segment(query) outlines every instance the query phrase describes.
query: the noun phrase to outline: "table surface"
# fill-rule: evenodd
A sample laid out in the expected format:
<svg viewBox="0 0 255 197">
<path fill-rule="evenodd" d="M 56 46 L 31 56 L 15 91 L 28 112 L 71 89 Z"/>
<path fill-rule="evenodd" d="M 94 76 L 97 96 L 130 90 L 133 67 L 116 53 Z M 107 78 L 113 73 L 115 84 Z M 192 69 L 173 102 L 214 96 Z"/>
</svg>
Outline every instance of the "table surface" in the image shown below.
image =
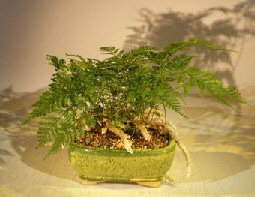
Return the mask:
<svg viewBox="0 0 255 197">
<path fill-rule="evenodd" d="M 103 183 L 92 186 L 83 186 L 79 184 L 78 174 L 74 170 L 70 164 L 67 151 L 63 150 L 59 153 L 43 160 L 48 147 L 36 149 L 37 142 L 36 135 L 36 128 L 33 126 L 21 126 L 20 121 L 26 113 L 24 109 L 30 105 L 38 98 L 40 91 L 39 92 L 23 94 L 0 102 L 0 196 L 6 197 L 19 196 L 69 196 L 109 196 L 113 197 L 126 196 L 147 196 L 145 197 L 173 196 L 255 196 L 255 96 L 255 92 L 243 91 L 250 105 L 236 107 L 232 110 L 221 106 L 208 99 L 193 98 L 187 101 L 190 107 L 184 106 L 184 110 L 190 119 L 184 119 L 171 112 L 167 112 L 167 118 L 173 122 L 177 127 L 181 138 L 191 153 L 192 161 L 192 176 L 188 179 L 185 178 L 186 171 L 184 158 L 181 152 L 177 150 L 173 165 L 167 174 L 174 180 L 171 183 L 163 182 L 161 188 L 149 188 L 133 184 Z"/>
</svg>

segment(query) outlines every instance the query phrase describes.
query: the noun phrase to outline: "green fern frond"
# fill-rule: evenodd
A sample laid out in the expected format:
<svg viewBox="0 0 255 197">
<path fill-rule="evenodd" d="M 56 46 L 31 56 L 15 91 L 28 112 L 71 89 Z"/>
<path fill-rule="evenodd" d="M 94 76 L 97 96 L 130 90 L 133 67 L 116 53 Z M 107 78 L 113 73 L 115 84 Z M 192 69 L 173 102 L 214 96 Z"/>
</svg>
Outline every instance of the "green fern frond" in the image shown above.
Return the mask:
<svg viewBox="0 0 255 197">
<path fill-rule="evenodd" d="M 65 60 L 63 59 L 59 59 L 55 56 L 49 55 L 47 55 L 47 59 L 49 64 L 53 66 L 54 66 L 56 71 L 62 67 L 65 63 Z"/>
<path fill-rule="evenodd" d="M 186 117 L 186 115 L 182 112 L 182 108 L 180 102 L 180 94 L 172 88 L 170 86 L 167 93 L 166 91 L 163 98 L 162 96 L 162 99 L 161 104 L 163 104 L 170 109 L 171 109 L 179 114 L 184 117 Z M 164 98 L 165 97 L 167 98 Z"/>
<path fill-rule="evenodd" d="M 70 144 L 69 141 L 68 139 L 67 141 L 68 136 L 69 135 L 67 135 L 63 132 L 58 132 L 54 139 L 53 143 L 50 150 L 49 151 L 45 157 L 46 159 L 49 156 L 58 152 L 66 146 Z"/>
<path fill-rule="evenodd" d="M 106 53 L 106 54 L 117 55 L 119 51 L 120 50 L 115 47 L 100 47 L 100 50 Z"/>
<path fill-rule="evenodd" d="M 189 91 L 190 91 L 192 87 L 197 87 L 199 91 L 202 95 L 206 93 L 206 92 L 212 97 L 216 99 L 224 104 L 230 106 L 231 108 L 230 101 L 231 101 L 239 103 L 246 103 L 245 99 L 243 99 L 238 91 L 235 87 L 228 87 L 224 86 L 222 82 L 216 79 L 216 77 L 215 73 L 200 70 L 200 69 L 192 67 L 191 67 L 186 70 L 186 77 L 188 77 L 188 81 L 186 83 L 182 84 L 184 87 L 184 93 L 185 95 L 189 95 Z"/>
<path fill-rule="evenodd" d="M 161 50 L 151 46 L 142 46 L 129 51 L 125 51 L 112 47 L 101 47 L 100 49 L 111 56 L 102 61 L 96 59 L 84 58 L 78 55 L 67 54 L 68 60 L 59 59 L 55 56 L 49 55 L 47 57 L 49 64 L 54 66 L 56 72 L 52 76 L 52 81 L 49 88 L 33 106 L 33 110 L 27 117 L 26 122 L 38 117 L 40 118 L 40 126 L 38 132 L 39 147 L 52 142 L 52 147 L 47 156 L 58 151 L 62 148 L 70 145 L 85 132 L 84 125 L 91 128 L 101 125 L 102 119 L 106 117 L 111 122 L 117 122 L 121 125 L 128 121 L 133 121 L 136 117 L 141 116 L 149 109 L 155 108 L 155 106 L 163 105 L 185 117 L 182 111 L 182 102 L 185 96 L 189 96 L 192 88 L 197 88 L 201 95 L 208 95 L 229 106 L 232 106 L 232 101 L 239 103 L 245 103 L 245 101 L 235 87 L 227 87 L 223 83 L 216 79 L 216 74 L 189 66 L 193 56 L 186 54 L 177 54 L 178 51 L 185 50 L 196 46 L 205 47 L 214 50 L 225 50 L 209 41 L 194 39 L 171 44 L 169 44 L 165 49 Z"/>
<path fill-rule="evenodd" d="M 49 116 L 42 118 L 40 122 L 40 125 L 37 132 L 38 146 L 43 146 L 48 143 L 53 141 L 54 139 L 55 133 L 56 135 L 55 131 L 57 123 L 57 119 L 53 116 Z"/>
<path fill-rule="evenodd" d="M 166 48 L 165 46 L 165 51 L 166 51 L 171 54 L 181 50 L 186 50 L 192 47 L 199 46 L 200 46 L 213 50 L 227 50 L 227 49 L 221 47 L 217 45 L 212 42 L 204 40 L 198 39 L 188 39 L 190 40 L 182 41 L 178 42 L 169 44 Z M 229 51 L 233 51 L 231 50 L 229 50 Z"/>
<path fill-rule="evenodd" d="M 52 143 L 51 149 L 50 150 L 46 156 L 47 157 L 51 154 L 53 154 L 57 152 L 61 149 L 69 145 L 74 139 L 74 134 L 71 130 L 73 129 L 74 125 L 74 123 L 70 120 L 71 116 L 70 118 L 67 111 L 67 113 L 62 112 L 63 115 L 59 116 L 49 115 L 45 117 L 42 117 L 40 121 L 40 125 L 37 133 L 38 145 L 39 146 L 43 146 L 48 143 Z"/>
<path fill-rule="evenodd" d="M 49 91 L 44 92 L 36 103 L 32 105 L 33 109 L 31 113 L 29 114 L 24 123 L 28 123 L 29 122 L 33 119 L 37 117 L 45 116 L 50 113 L 54 112 L 59 108 L 61 107 L 61 102 L 55 98 L 57 98 L 57 95 L 54 94 L 54 93 L 48 90 Z"/>
</svg>

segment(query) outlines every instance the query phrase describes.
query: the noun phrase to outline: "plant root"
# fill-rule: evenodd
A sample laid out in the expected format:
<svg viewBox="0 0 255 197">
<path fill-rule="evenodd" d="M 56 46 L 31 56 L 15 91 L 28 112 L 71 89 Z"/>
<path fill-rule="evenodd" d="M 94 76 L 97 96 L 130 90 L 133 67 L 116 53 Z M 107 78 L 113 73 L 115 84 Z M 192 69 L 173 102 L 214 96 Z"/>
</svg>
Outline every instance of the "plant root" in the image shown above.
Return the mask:
<svg viewBox="0 0 255 197">
<path fill-rule="evenodd" d="M 189 178 L 191 175 L 191 165 L 192 167 L 191 157 L 189 152 L 186 147 L 181 140 L 178 134 L 176 127 L 170 122 L 166 122 L 166 125 L 173 139 L 174 139 L 178 146 L 181 150 L 183 153 L 185 157 L 187 169 L 186 177 Z"/>
<path fill-rule="evenodd" d="M 129 140 L 129 135 L 125 134 L 123 130 L 115 127 L 109 127 L 110 132 L 111 131 L 120 137 L 124 144 L 124 147 L 127 151 L 128 152 L 132 154 L 133 153 L 133 149 L 131 148 L 132 146 L 132 141 Z"/>
<path fill-rule="evenodd" d="M 150 134 L 148 130 L 147 130 L 145 125 L 143 124 L 138 124 L 137 126 L 143 136 L 145 140 L 150 141 L 151 141 L 152 136 Z"/>
<path fill-rule="evenodd" d="M 154 109 L 152 108 L 148 110 L 146 119 L 145 120 L 145 124 L 152 125 L 159 127 L 169 132 L 173 140 L 175 140 L 176 143 L 184 155 L 186 161 L 187 171 L 186 176 L 188 179 L 191 175 L 191 167 L 192 165 L 190 153 L 188 151 L 186 147 L 180 138 L 177 131 L 176 127 L 170 122 L 166 120 L 166 110 L 164 105 L 163 104 L 164 111 L 164 115 L 162 114 L 160 110 Z M 146 129 L 144 124 L 143 123 L 144 126 L 143 127 L 139 126 L 143 124 L 138 124 L 138 127 L 145 139 L 146 139 L 146 131 L 142 130 L 145 128 Z"/>
<path fill-rule="evenodd" d="M 159 118 L 152 120 L 151 121 L 153 125 L 158 126 L 165 130 L 169 131 L 170 134 L 173 140 L 175 140 L 176 143 L 184 155 L 186 161 L 187 171 L 186 176 L 188 179 L 191 175 L 192 165 L 191 157 L 189 152 L 184 144 L 180 138 L 177 131 L 176 127 L 171 122 L 164 120 L 164 123 L 162 119 L 163 118 Z"/>
</svg>

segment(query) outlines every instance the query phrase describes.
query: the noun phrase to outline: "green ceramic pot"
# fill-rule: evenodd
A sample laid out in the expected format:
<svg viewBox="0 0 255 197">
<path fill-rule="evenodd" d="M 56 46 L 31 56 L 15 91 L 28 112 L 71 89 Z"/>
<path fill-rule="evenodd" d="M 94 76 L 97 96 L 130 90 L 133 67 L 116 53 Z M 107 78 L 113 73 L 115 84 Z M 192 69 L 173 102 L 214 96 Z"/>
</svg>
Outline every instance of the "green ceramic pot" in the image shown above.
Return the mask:
<svg viewBox="0 0 255 197">
<path fill-rule="evenodd" d="M 78 172 L 80 176 L 81 180 L 89 182 L 100 182 L 104 181 L 125 182 L 160 182 L 165 174 L 169 169 L 172 163 L 174 157 L 175 151 L 175 143 L 172 139 L 170 143 L 167 147 L 159 149 L 134 149 L 133 155 L 125 151 L 127 150 L 101 149 L 103 148 L 88 147 L 73 145 L 70 148 L 70 157 L 71 163 Z"/>
</svg>

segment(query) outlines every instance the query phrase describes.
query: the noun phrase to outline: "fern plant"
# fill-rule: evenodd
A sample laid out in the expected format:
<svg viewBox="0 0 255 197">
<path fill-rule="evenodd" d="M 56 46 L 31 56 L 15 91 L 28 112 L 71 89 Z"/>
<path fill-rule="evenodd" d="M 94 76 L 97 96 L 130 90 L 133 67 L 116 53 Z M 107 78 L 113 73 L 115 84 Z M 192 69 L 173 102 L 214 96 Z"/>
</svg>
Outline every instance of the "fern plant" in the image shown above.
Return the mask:
<svg viewBox="0 0 255 197">
<path fill-rule="evenodd" d="M 111 56 L 103 60 L 84 58 L 78 55 L 67 54 L 68 60 L 60 59 L 55 56 L 50 55 L 46 56 L 49 62 L 55 68 L 55 72 L 52 77 L 52 82 L 47 90 L 33 106 L 33 110 L 28 116 L 26 121 L 28 122 L 35 118 L 40 118 L 40 126 L 38 132 L 39 147 L 51 142 L 52 144 L 49 154 L 57 152 L 62 148 L 70 145 L 83 136 L 86 132 L 93 132 L 93 128 L 100 127 L 103 134 L 110 131 L 118 135 L 123 141 L 125 149 L 132 154 L 132 142 L 124 131 L 133 127 L 143 135 L 145 139 L 149 141 L 151 137 L 147 129 L 148 125 L 161 125 L 163 129 L 169 129 L 173 137 L 185 153 L 185 149 L 174 133 L 175 127 L 162 120 L 159 110 L 159 106 L 173 110 L 181 115 L 186 117 L 182 110 L 181 103 L 194 87 L 199 91 L 201 95 L 208 95 L 212 97 L 226 105 L 231 106 L 231 100 L 240 103 L 245 103 L 245 101 L 235 87 L 227 87 L 215 78 L 215 74 L 207 71 L 201 70 L 191 65 L 192 56 L 182 52 L 185 50 L 196 46 L 205 47 L 211 50 L 225 50 L 210 42 L 201 40 L 192 39 L 185 41 L 169 44 L 162 50 L 149 46 L 142 46 L 129 51 L 120 50 L 114 47 L 100 47 L 103 52 Z"/>
</svg>

